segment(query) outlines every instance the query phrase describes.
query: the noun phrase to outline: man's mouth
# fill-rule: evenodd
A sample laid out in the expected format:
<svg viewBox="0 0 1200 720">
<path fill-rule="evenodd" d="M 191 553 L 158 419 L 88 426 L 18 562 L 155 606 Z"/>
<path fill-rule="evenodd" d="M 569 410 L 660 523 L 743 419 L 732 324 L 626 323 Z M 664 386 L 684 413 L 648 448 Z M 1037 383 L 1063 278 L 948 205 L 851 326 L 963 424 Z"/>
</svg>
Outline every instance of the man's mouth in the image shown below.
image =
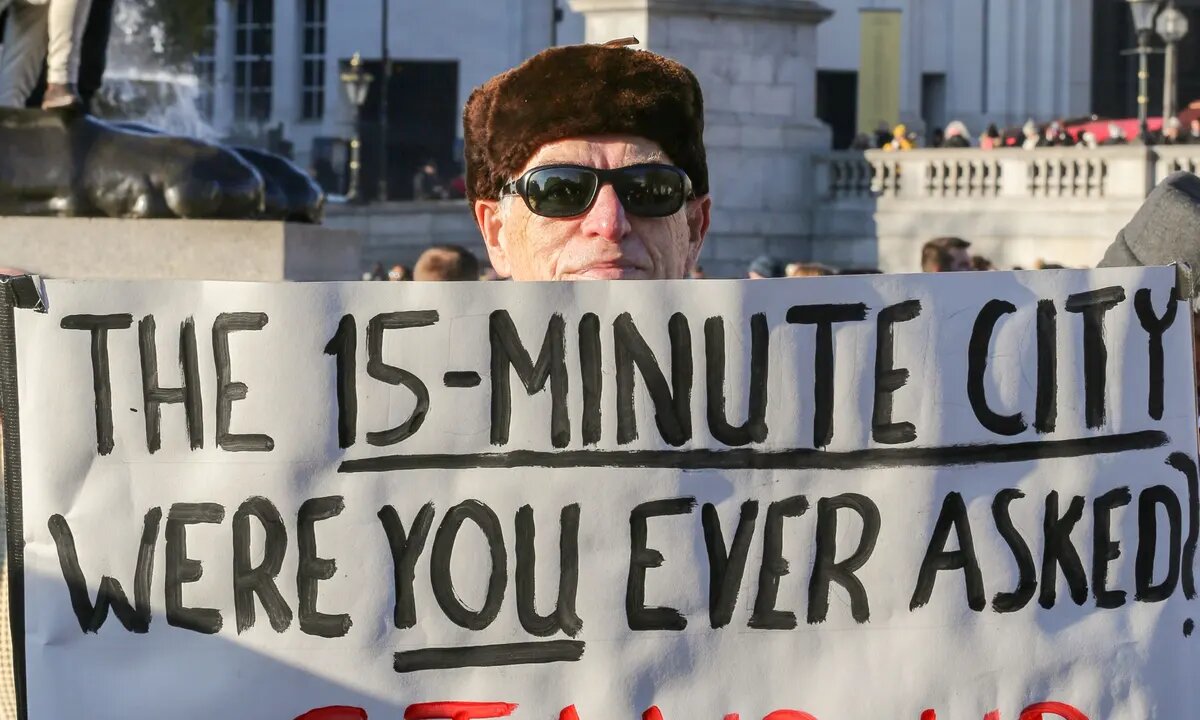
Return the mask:
<svg viewBox="0 0 1200 720">
<path fill-rule="evenodd" d="M 609 280 L 614 280 L 645 277 L 646 273 L 639 265 L 623 260 L 616 260 L 589 264 L 588 266 L 580 270 L 568 272 L 564 276 L 582 279 Z"/>
</svg>

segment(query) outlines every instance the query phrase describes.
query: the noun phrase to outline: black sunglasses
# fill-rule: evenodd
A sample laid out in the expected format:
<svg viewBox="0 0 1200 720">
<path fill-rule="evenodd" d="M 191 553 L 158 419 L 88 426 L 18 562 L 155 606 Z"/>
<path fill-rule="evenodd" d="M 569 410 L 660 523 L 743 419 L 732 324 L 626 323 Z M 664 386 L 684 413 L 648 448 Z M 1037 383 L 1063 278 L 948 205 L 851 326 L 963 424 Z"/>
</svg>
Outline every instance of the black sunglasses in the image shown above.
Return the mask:
<svg viewBox="0 0 1200 720">
<path fill-rule="evenodd" d="M 501 196 L 519 195 L 533 213 L 543 217 L 562 218 L 578 216 L 588 211 L 594 203 L 602 186 L 611 184 L 625 210 L 632 215 L 650 218 L 670 216 L 680 210 L 685 201 L 694 197 L 691 181 L 681 168 L 663 164 L 643 164 L 607 170 L 575 165 L 561 164 L 533 168 L 514 181 L 507 182 L 501 190 Z"/>
</svg>

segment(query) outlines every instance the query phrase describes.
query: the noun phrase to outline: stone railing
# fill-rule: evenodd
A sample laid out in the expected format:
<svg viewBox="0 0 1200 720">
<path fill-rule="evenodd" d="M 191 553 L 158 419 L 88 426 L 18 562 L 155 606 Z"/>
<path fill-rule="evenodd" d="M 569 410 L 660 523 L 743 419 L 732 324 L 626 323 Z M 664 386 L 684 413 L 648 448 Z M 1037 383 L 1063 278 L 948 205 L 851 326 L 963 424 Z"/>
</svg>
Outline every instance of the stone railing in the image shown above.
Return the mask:
<svg viewBox="0 0 1200 720">
<path fill-rule="evenodd" d="M 1200 146 L 1117 146 L 1088 149 L 1078 147 L 1026 150 L 930 149 L 901 152 L 868 151 L 823 153 L 813 158 L 820 203 L 961 199 L 1092 200 L 1144 198 L 1155 183 L 1178 169 L 1196 172 L 1200 165 Z"/>
<path fill-rule="evenodd" d="M 1155 148 L 1154 152 L 1158 157 L 1158 162 L 1155 163 L 1154 182 L 1157 183 L 1173 172 L 1184 171 L 1196 174 L 1200 168 L 1200 145 L 1183 145 L 1179 146 L 1164 146 Z"/>
<path fill-rule="evenodd" d="M 1127 223 L 1153 187 L 1173 171 L 1200 171 L 1200 146 L 1114 146 L 1089 149 L 1074 147 L 1027 150 L 929 149 L 900 152 L 839 152 L 819 154 L 813 158 L 814 192 L 810 198 L 814 221 L 814 257 L 836 264 L 863 257 L 872 249 L 874 265 L 889 271 L 916 271 L 921 245 L 932 237 L 951 235 L 970 239 L 973 251 L 990 258 L 1000 267 L 1026 266 L 1040 259 L 1081 267 L 1095 265 L 1117 232 Z"/>
</svg>

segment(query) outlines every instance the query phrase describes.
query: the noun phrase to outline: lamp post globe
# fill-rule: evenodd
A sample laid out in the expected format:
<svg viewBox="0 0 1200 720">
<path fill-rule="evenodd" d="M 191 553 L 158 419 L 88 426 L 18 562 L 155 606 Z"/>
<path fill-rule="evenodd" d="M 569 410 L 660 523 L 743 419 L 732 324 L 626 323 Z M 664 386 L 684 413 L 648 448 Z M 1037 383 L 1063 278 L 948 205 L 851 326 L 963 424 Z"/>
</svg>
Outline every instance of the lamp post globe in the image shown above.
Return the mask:
<svg viewBox="0 0 1200 720">
<path fill-rule="evenodd" d="M 1177 50 L 1178 44 L 1188 33 L 1188 21 L 1186 15 L 1175 7 L 1173 1 L 1169 0 L 1167 6 L 1159 13 L 1155 23 L 1155 31 L 1165 44 L 1163 110 L 1164 123 L 1171 123 L 1175 117 L 1177 108 L 1177 83 L 1178 71 Z"/>
<path fill-rule="evenodd" d="M 1189 28 L 1187 17 L 1183 12 L 1174 7 L 1166 7 L 1158 16 L 1154 24 L 1155 31 L 1166 43 L 1176 43 L 1180 41 L 1187 35 Z"/>
</svg>

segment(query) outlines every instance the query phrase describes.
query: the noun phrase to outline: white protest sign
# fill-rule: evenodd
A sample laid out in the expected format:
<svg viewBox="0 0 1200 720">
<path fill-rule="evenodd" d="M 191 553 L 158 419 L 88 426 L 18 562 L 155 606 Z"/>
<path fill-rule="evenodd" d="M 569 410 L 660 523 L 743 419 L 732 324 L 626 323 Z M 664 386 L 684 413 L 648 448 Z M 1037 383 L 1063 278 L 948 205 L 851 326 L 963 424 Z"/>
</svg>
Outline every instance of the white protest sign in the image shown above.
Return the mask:
<svg viewBox="0 0 1200 720">
<path fill-rule="evenodd" d="M 19 435 L 22 495 L 13 519 L 24 540 L 22 633 L 29 718 L 213 718 L 288 720 L 333 705 L 379 719 L 455 713 L 442 702 L 515 703 L 465 712 L 526 717 L 635 718 L 654 705 L 663 718 L 775 717 L 957 719 L 1181 718 L 1195 716 L 1197 492 L 1195 395 L 1188 302 L 1175 299 L 1173 269 L 1143 269 L 738 281 L 548 284 L 299 284 L 46 282 L 47 312 L 14 311 L 19 411 L 4 424 Z M 363 717 L 346 709 L 307 717 Z"/>
</svg>

